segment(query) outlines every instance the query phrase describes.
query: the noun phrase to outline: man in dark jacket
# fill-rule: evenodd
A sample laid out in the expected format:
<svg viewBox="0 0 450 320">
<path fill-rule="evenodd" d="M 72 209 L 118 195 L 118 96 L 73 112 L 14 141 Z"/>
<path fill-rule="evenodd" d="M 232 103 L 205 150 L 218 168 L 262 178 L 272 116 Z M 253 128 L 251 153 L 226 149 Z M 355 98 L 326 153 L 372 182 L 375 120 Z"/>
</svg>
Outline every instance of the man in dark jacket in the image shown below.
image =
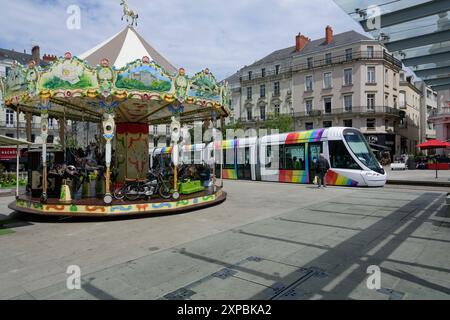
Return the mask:
<svg viewBox="0 0 450 320">
<path fill-rule="evenodd" d="M 325 177 L 330 167 L 328 160 L 325 158 L 323 154 L 320 154 L 320 158 L 316 161 L 315 165 L 316 175 L 317 173 L 319 179 L 318 187 L 319 189 L 322 185 L 325 189 L 326 188 Z"/>
</svg>

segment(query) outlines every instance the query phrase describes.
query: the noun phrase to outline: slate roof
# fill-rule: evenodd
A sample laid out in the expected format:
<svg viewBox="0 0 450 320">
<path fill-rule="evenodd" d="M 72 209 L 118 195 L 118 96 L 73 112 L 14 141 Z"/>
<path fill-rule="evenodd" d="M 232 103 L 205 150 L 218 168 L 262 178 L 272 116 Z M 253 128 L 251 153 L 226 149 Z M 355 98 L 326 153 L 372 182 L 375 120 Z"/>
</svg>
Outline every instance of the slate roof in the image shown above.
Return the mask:
<svg viewBox="0 0 450 320">
<path fill-rule="evenodd" d="M 27 65 L 30 60 L 32 59 L 32 55 L 26 53 L 14 51 L 6 49 L 1 49 L 0 47 L 0 60 L 9 59 L 14 60 L 18 62 L 23 65 Z M 48 64 L 48 62 L 44 61 L 41 58 L 40 65 L 41 67 L 49 65 Z"/>
<path fill-rule="evenodd" d="M 355 31 L 352 30 L 347 32 L 333 35 L 333 40 L 330 44 L 325 44 L 325 38 L 321 38 L 310 42 L 306 45 L 300 53 L 295 52 L 296 47 L 294 46 L 278 50 L 272 53 L 250 65 L 241 69 L 248 69 L 255 66 L 263 64 L 267 64 L 272 62 L 279 61 L 291 58 L 298 55 L 306 55 L 314 52 L 327 50 L 332 48 L 365 40 L 374 40 Z M 230 83 L 233 79 L 234 81 L 235 74 L 227 79 Z"/>
</svg>

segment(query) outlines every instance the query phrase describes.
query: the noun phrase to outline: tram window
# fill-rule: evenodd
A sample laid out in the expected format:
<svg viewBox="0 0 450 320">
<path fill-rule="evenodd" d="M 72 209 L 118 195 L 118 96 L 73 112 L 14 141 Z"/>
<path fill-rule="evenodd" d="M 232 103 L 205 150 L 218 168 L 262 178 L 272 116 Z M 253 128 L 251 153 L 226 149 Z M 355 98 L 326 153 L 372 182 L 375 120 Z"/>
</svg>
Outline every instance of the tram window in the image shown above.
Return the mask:
<svg viewBox="0 0 450 320">
<path fill-rule="evenodd" d="M 233 169 L 235 168 L 234 161 L 234 150 L 228 149 L 227 150 L 223 150 L 223 158 L 224 162 L 223 165 L 223 169 Z"/>
<path fill-rule="evenodd" d="M 268 145 L 267 147 L 266 145 L 266 153 L 265 164 L 265 168 L 270 168 L 272 164 L 272 146 Z"/>
<path fill-rule="evenodd" d="M 281 162 L 280 169 L 285 170 L 305 170 L 305 144 L 299 144 L 297 145 L 288 145 L 280 146 L 280 152 L 281 158 L 280 156 Z"/>
<path fill-rule="evenodd" d="M 328 141 L 330 157 L 330 163 L 332 168 L 343 169 L 350 169 L 361 170 L 360 166 L 356 162 L 352 157 L 343 142 L 344 141 Z"/>
</svg>

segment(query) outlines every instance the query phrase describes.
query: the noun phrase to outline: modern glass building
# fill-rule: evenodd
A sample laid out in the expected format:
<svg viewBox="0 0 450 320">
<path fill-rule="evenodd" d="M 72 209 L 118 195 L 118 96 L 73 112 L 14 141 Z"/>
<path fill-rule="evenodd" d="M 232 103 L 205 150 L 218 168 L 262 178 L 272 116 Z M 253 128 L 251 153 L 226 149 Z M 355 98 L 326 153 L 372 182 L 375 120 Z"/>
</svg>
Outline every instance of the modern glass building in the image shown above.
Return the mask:
<svg viewBox="0 0 450 320">
<path fill-rule="evenodd" d="M 383 43 L 386 48 L 402 61 L 405 66 L 409 68 L 428 85 L 438 92 L 438 110 L 430 117 L 436 127 L 436 138 L 447 141 L 450 139 L 450 0 L 401 0 L 334 0 L 347 14 L 360 23 L 364 30 Z"/>
</svg>

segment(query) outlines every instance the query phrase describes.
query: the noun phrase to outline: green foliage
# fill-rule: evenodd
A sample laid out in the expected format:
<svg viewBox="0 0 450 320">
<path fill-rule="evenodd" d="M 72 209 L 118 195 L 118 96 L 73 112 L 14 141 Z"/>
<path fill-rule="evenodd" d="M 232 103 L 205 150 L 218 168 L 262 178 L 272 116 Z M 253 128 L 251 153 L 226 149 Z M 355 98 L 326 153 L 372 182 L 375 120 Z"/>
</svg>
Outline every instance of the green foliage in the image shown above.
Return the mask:
<svg viewBox="0 0 450 320">
<path fill-rule="evenodd" d="M 167 82 L 168 81 L 157 80 L 153 80 L 150 85 L 146 85 L 142 82 L 138 80 L 125 77 L 119 76 L 116 82 L 116 86 L 117 88 L 128 89 L 132 89 L 144 91 L 156 91 L 161 92 L 170 91 L 171 87 L 171 83 Z"/>
<path fill-rule="evenodd" d="M 291 116 L 286 114 L 272 115 L 271 113 L 267 118 L 262 124 L 262 128 L 269 129 L 276 129 L 281 133 L 279 134 L 293 131 L 293 121 Z"/>
<path fill-rule="evenodd" d="M 58 77 L 54 76 L 54 77 L 46 81 L 43 85 L 44 88 L 49 89 L 81 89 L 85 88 L 92 87 L 92 83 L 91 79 L 88 75 L 84 74 L 83 74 L 78 82 L 72 85 L 67 81 L 63 80 Z"/>
<path fill-rule="evenodd" d="M 3 171 L 1 171 L 0 174 L 0 188 L 12 188 L 16 186 L 16 174 L 14 173 L 7 173 Z M 19 181 L 19 185 L 22 186 L 26 186 L 27 182 L 27 180 L 25 179 L 20 179 Z"/>
</svg>

